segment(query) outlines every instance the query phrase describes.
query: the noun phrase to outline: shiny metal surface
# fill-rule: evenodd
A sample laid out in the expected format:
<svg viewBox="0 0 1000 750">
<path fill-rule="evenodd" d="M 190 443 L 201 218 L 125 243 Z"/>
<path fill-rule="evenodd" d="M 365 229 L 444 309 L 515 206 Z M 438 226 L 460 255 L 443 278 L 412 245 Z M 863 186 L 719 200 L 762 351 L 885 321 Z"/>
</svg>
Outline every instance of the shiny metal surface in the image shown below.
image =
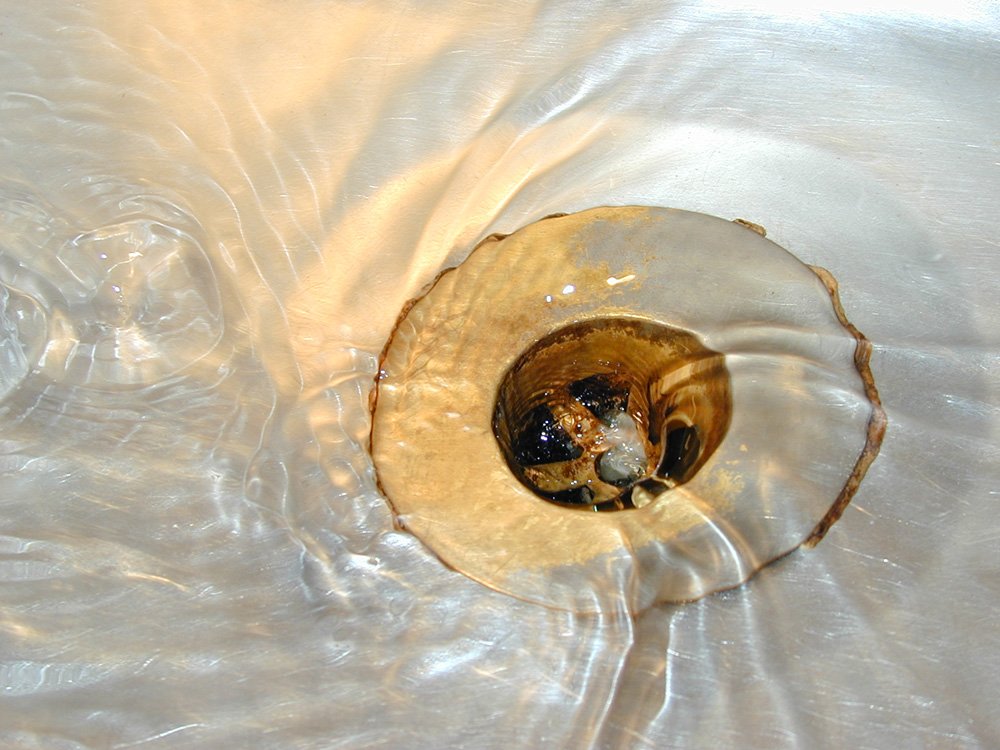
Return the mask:
<svg viewBox="0 0 1000 750">
<path fill-rule="evenodd" d="M 1000 14 L 991 2 L 755 3 L 523 3 L 501 9 L 468 1 L 425 4 L 114 2 L 8 4 L 3 13 L 0 74 L 0 745 L 13 748 L 728 747 L 990 748 L 999 745 L 1000 643 L 995 625 L 1000 579 L 997 237 Z M 872 365 L 890 421 L 882 453 L 845 516 L 816 549 L 790 555 L 742 588 L 688 605 L 657 607 L 635 620 L 573 617 L 495 593 L 447 569 L 413 537 L 394 530 L 366 453 L 368 399 L 377 355 L 403 303 L 490 232 L 509 232 L 545 215 L 610 204 L 668 205 L 761 223 L 778 244 L 837 275 L 848 316 L 876 344 Z"/>
</svg>

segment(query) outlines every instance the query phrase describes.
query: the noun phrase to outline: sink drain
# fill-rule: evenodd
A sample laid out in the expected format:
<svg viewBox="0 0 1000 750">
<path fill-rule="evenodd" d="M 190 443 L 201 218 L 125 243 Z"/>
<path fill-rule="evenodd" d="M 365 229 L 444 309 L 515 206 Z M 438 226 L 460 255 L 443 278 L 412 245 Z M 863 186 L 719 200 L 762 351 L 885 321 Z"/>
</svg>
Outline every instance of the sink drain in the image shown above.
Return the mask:
<svg viewBox="0 0 1000 750">
<path fill-rule="evenodd" d="M 626 318 L 600 318 L 570 325 L 546 336 L 522 354 L 501 381 L 493 421 L 494 432 L 513 473 L 537 495 L 561 506 L 599 511 L 623 510 L 646 506 L 660 494 L 689 480 L 714 451 L 728 428 L 731 405 L 728 374 L 721 355 L 704 347 L 692 333 L 653 322 Z"/>
<path fill-rule="evenodd" d="M 844 317 L 831 276 L 800 261 L 752 228 L 706 215 L 668 209 L 623 206 L 548 218 L 506 236 L 489 236 L 459 267 L 443 272 L 423 295 L 406 306 L 382 354 L 372 402 L 371 450 L 379 487 L 392 506 L 397 525 L 420 538 L 444 563 L 478 581 L 519 598 L 577 612 L 636 611 L 654 603 L 687 601 L 738 585 L 770 562 L 804 544 L 817 542 L 843 511 L 878 450 L 886 423 L 868 365 L 871 345 Z"/>
</svg>

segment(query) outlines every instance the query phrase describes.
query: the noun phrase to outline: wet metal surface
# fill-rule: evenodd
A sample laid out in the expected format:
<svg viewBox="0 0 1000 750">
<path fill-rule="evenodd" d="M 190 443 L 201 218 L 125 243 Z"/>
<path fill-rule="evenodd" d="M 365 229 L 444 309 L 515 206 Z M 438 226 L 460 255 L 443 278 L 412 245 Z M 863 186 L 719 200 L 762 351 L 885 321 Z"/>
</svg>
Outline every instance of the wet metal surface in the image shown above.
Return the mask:
<svg viewBox="0 0 1000 750">
<path fill-rule="evenodd" d="M 160 2 L 7 3 L 0 27 L 0 747 L 25 748 L 358 748 L 507 747 L 989 748 L 1000 744 L 1000 631 L 994 626 L 1000 599 L 998 289 L 1000 18 L 991 2 L 888 2 L 808 4 L 525 2 L 503 9 L 478 3 Z M 780 246 L 836 274 L 850 318 L 875 344 L 872 366 L 892 427 L 862 489 L 820 546 L 766 568 L 750 585 L 688 605 L 655 607 L 638 618 L 579 618 L 496 593 L 448 569 L 413 536 L 396 530 L 367 456 L 368 400 L 378 355 L 404 302 L 491 232 L 508 232 L 554 213 L 625 204 L 666 205 L 759 223 Z"/>
</svg>

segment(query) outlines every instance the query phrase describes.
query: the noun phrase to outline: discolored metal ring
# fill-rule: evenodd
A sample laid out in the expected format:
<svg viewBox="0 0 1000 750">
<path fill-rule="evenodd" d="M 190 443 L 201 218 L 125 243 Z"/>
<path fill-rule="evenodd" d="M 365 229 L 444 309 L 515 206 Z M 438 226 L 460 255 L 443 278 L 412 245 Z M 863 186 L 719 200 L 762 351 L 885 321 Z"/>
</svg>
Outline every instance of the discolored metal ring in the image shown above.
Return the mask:
<svg viewBox="0 0 1000 750">
<path fill-rule="evenodd" d="M 843 316 L 832 282 L 750 228 L 714 217 L 672 209 L 621 206 L 544 219 L 508 236 L 489 236 L 459 267 L 443 272 L 424 295 L 408 304 L 383 352 L 373 398 L 371 445 L 379 485 L 392 505 L 399 526 L 415 534 L 448 565 L 493 588 L 544 605 L 581 612 L 634 611 L 662 601 L 686 601 L 741 584 L 762 567 L 808 541 L 815 542 L 843 510 L 879 447 L 885 422 L 868 366 L 869 344 Z M 722 443 L 686 483 L 662 494 L 646 506 L 619 513 L 582 513 L 547 502 L 522 483 L 511 469 L 494 434 L 493 419 L 499 383 L 521 355 L 541 339 L 566 326 L 607 318 L 647 321 L 686 331 L 723 358 L 731 377 L 732 419 Z"/>
</svg>

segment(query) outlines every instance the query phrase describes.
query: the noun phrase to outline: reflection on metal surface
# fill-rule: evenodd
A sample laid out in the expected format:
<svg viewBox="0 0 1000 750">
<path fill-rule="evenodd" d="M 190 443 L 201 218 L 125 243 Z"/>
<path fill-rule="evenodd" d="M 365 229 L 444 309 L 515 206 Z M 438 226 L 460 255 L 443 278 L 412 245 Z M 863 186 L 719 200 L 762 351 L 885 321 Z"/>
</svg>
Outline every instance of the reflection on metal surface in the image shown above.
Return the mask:
<svg viewBox="0 0 1000 750">
<path fill-rule="evenodd" d="M 407 305 L 381 358 L 373 404 L 371 448 L 379 478 L 403 528 L 410 530 L 453 567 L 482 583 L 530 601 L 578 611 L 641 609 L 660 601 L 687 601 L 734 586 L 810 539 L 818 540 L 847 503 L 881 445 L 884 418 L 868 365 L 869 344 L 844 317 L 831 282 L 746 226 L 687 211 L 624 206 L 551 217 L 508 236 L 486 239 L 462 265 L 441 275 L 425 295 Z M 567 506 L 629 513 L 567 513 Z"/>
</svg>

